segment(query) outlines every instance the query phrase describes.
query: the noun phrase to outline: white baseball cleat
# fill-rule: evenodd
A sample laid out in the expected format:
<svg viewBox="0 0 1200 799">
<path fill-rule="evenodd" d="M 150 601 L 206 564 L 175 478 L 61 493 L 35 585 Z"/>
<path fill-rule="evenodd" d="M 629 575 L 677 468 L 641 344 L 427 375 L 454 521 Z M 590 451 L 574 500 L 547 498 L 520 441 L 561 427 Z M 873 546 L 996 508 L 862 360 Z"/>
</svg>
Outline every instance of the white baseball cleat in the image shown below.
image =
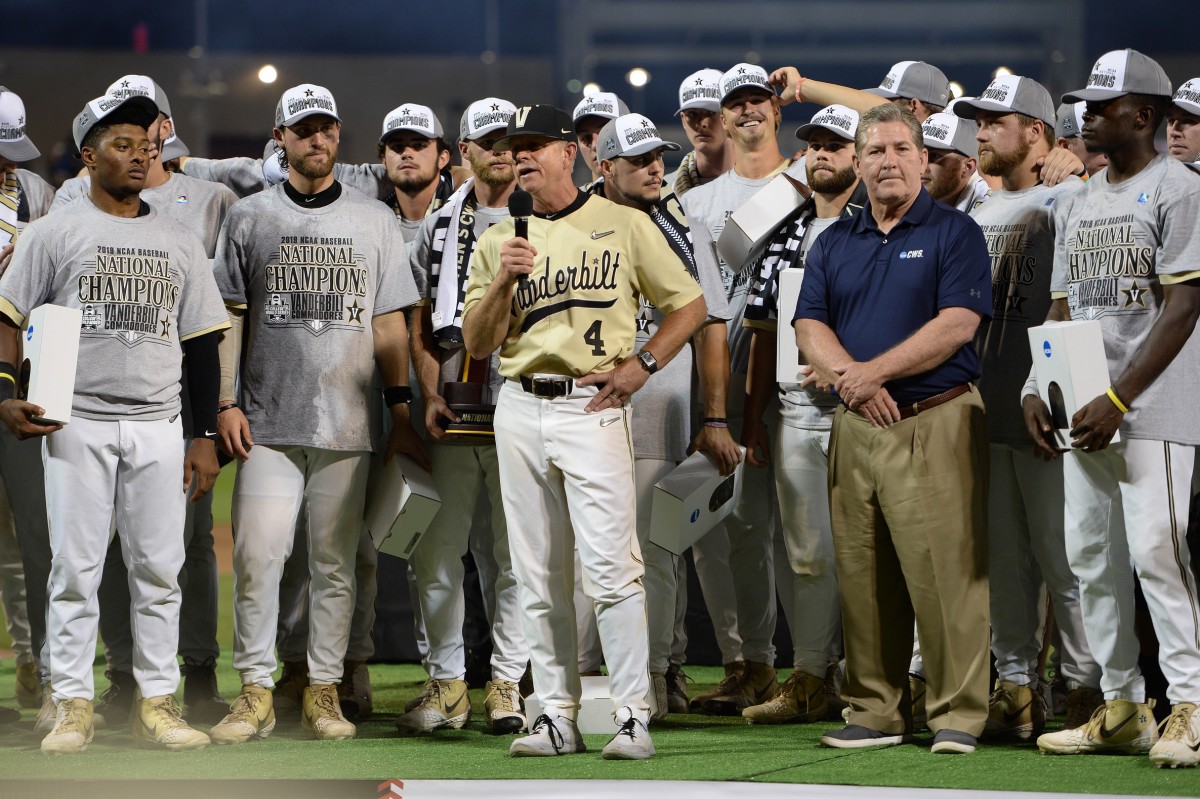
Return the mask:
<svg viewBox="0 0 1200 799">
<path fill-rule="evenodd" d="M 623 707 L 614 715 L 620 730 L 602 750 L 602 758 L 612 760 L 647 760 L 656 753 L 650 737 L 645 719 L 640 717 L 630 707 Z"/>
<path fill-rule="evenodd" d="M 518 757 L 530 756 L 537 757 L 548 757 L 560 755 L 585 752 L 586 748 L 575 721 L 559 716 L 553 718 L 543 713 L 536 719 L 531 730 L 531 734 L 517 739 L 510 745 L 509 756 Z"/>
</svg>

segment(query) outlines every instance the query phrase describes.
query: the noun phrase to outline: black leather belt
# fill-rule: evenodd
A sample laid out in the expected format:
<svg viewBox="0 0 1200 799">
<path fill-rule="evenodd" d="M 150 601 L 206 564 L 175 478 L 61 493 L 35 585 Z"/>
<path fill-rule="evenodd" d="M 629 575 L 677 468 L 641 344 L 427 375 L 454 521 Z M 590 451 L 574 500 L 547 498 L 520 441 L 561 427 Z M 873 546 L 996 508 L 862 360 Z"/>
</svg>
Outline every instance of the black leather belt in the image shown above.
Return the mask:
<svg viewBox="0 0 1200 799">
<path fill-rule="evenodd" d="M 551 398 L 568 396 L 573 390 L 573 378 L 555 375 L 529 377 L 522 375 L 519 379 L 522 388 L 525 392 L 540 398 Z"/>
<path fill-rule="evenodd" d="M 901 420 L 906 419 L 950 401 L 970 391 L 972 386 L 968 383 L 960 385 L 921 401 L 900 407 L 899 412 Z"/>
</svg>

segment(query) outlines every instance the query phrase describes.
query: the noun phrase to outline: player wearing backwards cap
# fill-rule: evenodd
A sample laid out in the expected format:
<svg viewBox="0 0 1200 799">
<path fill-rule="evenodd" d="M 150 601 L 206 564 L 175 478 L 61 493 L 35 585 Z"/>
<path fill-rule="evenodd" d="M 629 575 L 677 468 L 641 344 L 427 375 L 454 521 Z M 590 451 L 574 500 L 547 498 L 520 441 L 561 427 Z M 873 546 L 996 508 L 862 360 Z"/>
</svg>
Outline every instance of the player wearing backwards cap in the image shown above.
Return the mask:
<svg viewBox="0 0 1200 799">
<path fill-rule="evenodd" d="M 713 691 L 692 698 L 692 705 L 712 713 L 737 716 L 744 708 L 772 698 L 777 686 L 773 665 L 775 656 L 772 640 L 777 616 L 772 570 L 772 539 L 777 510 L 770 470 L 766 468 L 745 470 L 741 503 L 725 521 L 693 548 L 699 575 L 705 576 L 704 560 L 727 541 L 729 549 L 727 558 L 734 583 L 737 633 L 741 647 L 721 653 L 727 676 Z M 708 183 L 691 189 L 682 200 L 694 238 L 697 263 L 716 259 L 715 245 L 729 215 L 790 164 L 778 148 L 776 136 L 780 122 L 779 104 L 761 66 L 739 63 L 724 73 L 721 80 L 721 121 L 734 146 L 734 169 Z M 746 265 L 718 263 L 725 284 L 731 313 L 729 340 L 732 376 L 730 397 L 743 397 L 749 355 L 750 331 L 741 325 L 754 270 Z M 729 425 L 736 440 L 744 437 L 741 402 L 730 402 Z M 722 618 L 706 585 L 702 583 L 713 620 Z M 738 639 L 731 635 L 726 639 L 735 645 Z"/>
<path fill-rule="evenodd" d="M 682 627 L 686 601 L 686 572 L 682 570 L 682 560 L 649 540 L 654 485 L 686 458 L 692 425 L 691 401 L 693 352 L 687 347 L 639 393 L 633 428 L 638 541 L 646 568 L 646 600 L 650 641 L 649 664 L 657 704 L 656 721 L 666 717 L 673 693 L 679 703 L 687 693 L 681 668 L 686 647 L 686 633 L 674 635 Z M 697 269 L 686 219 L 673 193 L 662 198 L 663 151 L 680 149 L 677 144 L 662 140 L 652 122 L 641 114 L 627 114 L 605 124 L 596 143 L 603 179 L 592 191 L 614 202 L 648 213 L 669 245 L 694 274 Z M 704 415 L 715 418 L 725 415 L 728 366 L 727 336 L 724 319 L 728 312 L 724 287 L 714 261 L 709 260 L 709 271 L 696 275 L 704 291 L 708 318 L 692 337 L 698 356 L 695 361 L 705 404 Z M 702 424 L 693 443 L 695 449 L 710 452 L 724 474 L 731 473 L 741 459 L 736 445 L 723 423 Z M 639 309 L 635 353 L 655 334 L 664 316 L 643 295 Z M 677 712 L 686 712 L 686 700 Z"/>
<path fill-rule="evenodd" d="M 968 213 L 988 192 L 988 186 L 977 171 L 977 143 L 975 138 L 977 131 L 974 121 L 944 112 L 929 115 L 922 124 L 924 141 L 929 153 L 928 164 L 922 178 L 922 184 L 934 199 Z"/>
<path fill-rule="evenodd" d="M 1112 387 L 1081 407 L 1071 420 L 1071 448 L 1064 454 L 1065 538 L 1071 569 L 1079 579 L 1083 623 L 1092 652 L 1100 666 L 1105 702 L 1083 727 L 1041 735 L 1038 748 L 1050 753 L 1147 752 L 1157 766 L 1191 766 L 1200 762 L 1200 646 L 1200 607 L 1181 520 L 1186 519 L 1200 425 L 1195 414 L 1179 413 L 1193 402 L 1200 344 L 1192 334 L 1200 309 L 1200 228 L 1200 179 L 1180 162 L 1156 152 L 1153 139 L 1171 100 L 1170 82 L 1158 63 L 1136 51 L 1121 50 L 1104 54 L 1093 67 L 1085 89 L 1065 95 L 1062 102 L 1086 101 L 1082 134 L 1088 149 L 1107 153 L 1110 165 L 1059 207 L 1049 321 L 1097 319 L 1102 328 Z M 1137 570 L 1159 644 L 1159 659 L 1173 707 L 1159 739 L 1138 661 L 1139 646 L 1134 624 L 1133 570 Z M 1028 431 L 1042 454 L 1054 458 L 1060 455 L 1050 415 L 1031 378 L 1021 398 Z"/>
<path fill-rule="evenodd" d="M 1104 153 L 1090 151 L 1085 147 L 1080 134 L 1083 124 L 1083 113 L 1086 106 L 1085 102 L 1080 101 L 1076 103 L 1061 103 L 1056 109 L 1056 147 L 1068 150 L 1085 165 L 1086 171 L 1082 177 L 1086 180 L 1089 175 L 1096 174 L 1107 165 L 1107 157 Z"/>
<path fill-rule="evenodd" d="M 218 585 L 212 534 L 212 493 L 197 497 L 187 505 L 183 537 L 187 555 L 181 577 L 180 652 L 183 662 L 185 711 L 191 721 L 212 724 L 223 718 L 229 707 L 218 692 L 214 665 L 220 652 L 216 639 Z M 230 206 L 238 199 L 231 190 L 219 184 L 167 172 L 163 167 L 163 148 L 167 141 L 177 141 L 168 99 L 162 88 L 148 76 L 129 74 L 110 84 L 105 94 L 118 99 L 138 95 L 149 97 L 158 107 L 159 115 L 146 133 L 154 149 L 141 198 L 164 215 L 184 225 L 202 241 L 208 258 L 214 255 L 219 229 Z M 132 672 L 134 642 L 128 611 L 130 598 L 119 533 L 109 547 L 99 594 L 101 635 L 105 645 L 106 675 L 111 683 L 96 703 L 94 715 L 96 727 L 125 724 L 133 702 L 135 687 Z M 87 195 L 92 179 L 86 175 L 67 180 L 55 198 L 54 211 Z M 192 411 L 186 390 L 187 368 L 185 363 L 182 417 L 188 446 L 206 446 L 192 440 Z M 215 440 L 215 427 L 204 430 Z"/>
<path fill-rule="evenodd" d="M 792 673 L 769 700 L 742 710 L 747 723 L 772 724 L 839 718 L 843 705 L 831 679 L 840 658 L 840 615 L 828 499 L 828 454 L 830 429 L 837 400 L 827 392 L 775 381 L 779 275 L 785 268 L 803 269 L 806 254 L 823 231 L 839 219 L 853 216 L 865 205 L 865 190 L 853 168 L 853 142 L 860 114 L 845 106 L 833 105 L 820 110 L 809 123 L 796 129 L 796 137 L 809 145 L 805 165 L 812 195 L 774 235 L 753 279 L 744 325 L 752 331 L 746 418 L 756 420 L 742 437 L 754 462 L 771 459 L 772 442 L 762 420 L 778 396 L 780 421 L 774 443 L 775 483 L 780 505 L 782 550 L 776 547 L 776 583 L 794 645 Z"/>
<path fill-rule="evenodd" d="M 582 99 L 576 106 L 572 114 L 573 126 L 583 161 L 589 170 L 592 183 L 602 178 L 598 161 L 596 141 L 600 130 L 610 120 L 629 113 L 628 106 L 613 92 L 597 92 Z"/>
<path fill-rule="evenodd" d="M 30 226 L 0 286 L 0 306 L 7 325 L 0 348 L 9 387 L 0 415 L 18 437 L 43 436 L 47 505 L 53 562 L 50 578 L 47 647 L 57 719 L 40 746 L 47 753 L 81 753 L 92 739 L 92 670 L 97 632 L 97 588 L 113 522 L 120 528 L 131 585 L 133 626 L 139 643 L 133 668 L 139 695 L 132 723 L 133 737 L 144 745 L 180 750 L 206 747 L 209 737 L 187 726 L 173 697 L 178 684 L 179 572 L 185 559 L 181 534 L 186 496 L 194 480 L 199 493 L 207 493 L 217 472 L 215 446 L 202 435 L 215 424 L 215 386 L 218 379 L 217 332 L 229 326 L 201 243 L 192 233 L 139 199 L 154 148 L 146 133 L 159 114 L 155 103 L 145 96 L 116 98 L 106 95 L 89 102 L 74 121 L 73 137 L 93 181 L 87 198 Z M 85 310 L 71 422 L 66 427 L 34 421 L 44 411 L 12 397 L 19 328 L 29 311 L 46 302 Z M 192 373 L 190 385 L 200 446 L 185 452 L 179 416 L 180 362 L 186 351 Z M 119 295 L 133 302 L 105 302 L 105 298 Z"/>
<path fill-rule="evenodd" d="M 551 106 L 518 108 L 496 148 L 514 153 L 519 185 L 534 197 L 528 239 L 513 238 L 514 223 L 502 222 L 480 237 L 468 284 L 462 331 L 471 356 L 486 356 L 499 348 L 504 383 L 496 409 L 496 444 L 514 566 L 519 582 L 536 690 L 544 710 L 527 736 L 512 742 L 511 755 L 549 756 L 585 751 L 575 722 L 580 700 L 572 593 L 574 550 L 578 549 L 610 673 L 618 732 L 602 752 L 607 759 L 646 759 L 655 752 L 648 731 L 647 639 L 643 569 L 637 539 L 629 397 L 677 353 L 707 315 L 701 289 L 647 215 L 578 191 L 570 177 L 576 150 L 568 114 Z M 655 334 L 634 358 L 637 305 L 642 294 L 667 314 Z"/>
<path fill-rule="evenodd" d="M 470 543 L 473 550 L 482 545 L 491 551 L 478 560 L 494 559 L 498 567 L 493 585 L 483 585 L 484 592 L 493 592 L 491 679 L 485 689 L 485 719 L 489 730 L 499 734 L 519 732 L 526 724 L 518 685 L 529 660 L 501 495 L 495 441 L 447 439 L 441 423 L 460 420 L 443 398 L 444 383 L 474 378 L 477 370 L 498 378 L 498 356 L 472 362 L 463 346 L 461 313 L 477 241 L 490 227 L 508 218 L 507 202 L 515 186 L 515 168 L 508 152 L 494 152 L 494 143 L 503 136 L 515 107 L 507 100 L 491 97 L 472 102 L 460 121 L 459 152 L 474 173 L 445 204 L 422 224 L 409 256 L 426 302 L 413 309 L 412 359 L 425 401 L 425 428 L 434 440 L 431 449 L 434 482 L 443 506 L 410 558 L 429 650 L 423 662 L 429 677 L 419 702 L 395 722 L 402 732 L 423 732 L 464 726 L 472 713 L 465 683 L 463 560 L 478 500 L 485 490 L 492 504 L 491 524 L 484 541 Z M 496 387 L 489 384 L 484 389 L 488 405 L 494 403 Z"/>
<path fill-rule="evenodd" d="M 1030 78 L 1012 75 L 998 77 L 977 97 L 957 101 L 954 112 L 977 129 L 981 171 L 999 177 L 1003 184 L 971 211 L 987 242 L 992 268 L 992 316 L 976 333 L 976 347 L 981 360 L 980 390 L 988 409 L 989 447 L 989 581 L 992 639 L 998 677 L 990 702 L 984 736 L 1010 736 L 1026 741 L 1041 734 L 1045 721 L 1039 670 L 1040 639 L 1040 588 L 1044 579 L 1061 635 L 1061 674 L 1067 682 L 1067 727 L 1083 725 L 1102 698 L 1099 690 L 1100 670 L 1087 645 L 1081 616 L 1078 584 L 1068 564 L 1063 534 L 1061 461 L 1042 462 L 1030 446 L 1019 403 L 1022 386 L 1032 367 L 1027 330 L 1047 317 L 1055 240 L 1055 211 L 1083 185 L 1075 178 L 1051 188 L 1041 183 L 1037 164 L 1054 146 L 1055 105 L 1045 88 Z"/>
<path fill-rule="evenodd" d="M 47 528 L 40 440 L 22 442 L 0 427 L 0 471 L 3 475 L 0 503 L 6 503 L 0 514 L 0 595 L 16 661 L 16 698 L 22 707 L 35 707 L 50 693 L 41 688 L 49 679 L 48 664 L 41 662 L 45 633 L 46 586 L 50 568 L 49 534 Z M 0 85 L 0 270 L 7 266 L 19 231 L 48 212 L 55 190 L 38 175 L 17 166 L 41 155 L 26 133 L 25 105 L 18 95 Z M 0 708 L 0 720 L 16 721 L 20 713 Z"/>
<path fill-rule="evenodd" d="M 732 146 L 721 121 L 720 110 L 720 85 L 721 71 L 714 69 L 702 69 L 686 77 L 679 87 L 680 106 L 677 112 L 693 150 L 684 156 L 679 168 L 666 179 L 663 191 L 672 191 L 680 198 L 691 188 L 709 182 L 729 170 L 733 164 Z"/>
<path fill-rule="evenodd" d="M 1171 156 L 1185 163 L 1200 162 L 1200 78 L 1192 78 L 1183 84 L 1173 96 L 1171 105 L 1167 112 L 1168 151 Z"/>
<path fill-rule="evenodd" d="M 333 177 L 341 128 L 334 97 L 323 87 L 305 84 L 284 91 L 276 111 L 274 136 L 289 158 L 289 182 L 238 202 L 230 211 L 218 243 L 215 273 L 235 325 L 223 341 L 221 401 L 218 424 L 223 447 L 241 460 L 233 493 L 235 588 L 235 667 L 242 674 L 242 690 L 225 719 L 210 731 L 217 743 L 238 743 L 268 736 L 275 724 L 271 693 L 279 579 L 294 538 L 300 507 L 304 505 L 311 587 L 309 606 L 308 687 L 304 690 L 301 725 L 305 731 L 321 739 L 345 739 L 356 733 L 339 708 L 336 686 L 342 678 L 355 597 L 353 569 L 361 531 L 369 456 L 377 430 L 373 382 L 376 366 L 382 375 L 393 422 L 385 454 L 408 453 L 423 464 L 428 461 L 410 425 L 406 327 L 400 309 L 418 301 L 409 271 L 401 266 L 406 251 L 393 214 Z"/>
</svg>

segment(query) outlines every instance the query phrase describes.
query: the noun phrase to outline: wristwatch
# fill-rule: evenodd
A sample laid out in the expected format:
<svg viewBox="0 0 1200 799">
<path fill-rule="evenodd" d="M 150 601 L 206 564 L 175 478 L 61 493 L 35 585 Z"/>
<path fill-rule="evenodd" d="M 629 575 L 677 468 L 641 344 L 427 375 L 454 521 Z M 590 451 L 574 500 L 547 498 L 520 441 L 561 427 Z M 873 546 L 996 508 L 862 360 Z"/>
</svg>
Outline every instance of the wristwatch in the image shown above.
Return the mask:
<svg viewBox="0 0 1200 799">
<path fill-rule="evenodd" d="M 655 373 L 658 369 L 658 364 L 653 354 L 643 349 L 636 357 L 644 369 L 651 375 Z"/>
</svg>

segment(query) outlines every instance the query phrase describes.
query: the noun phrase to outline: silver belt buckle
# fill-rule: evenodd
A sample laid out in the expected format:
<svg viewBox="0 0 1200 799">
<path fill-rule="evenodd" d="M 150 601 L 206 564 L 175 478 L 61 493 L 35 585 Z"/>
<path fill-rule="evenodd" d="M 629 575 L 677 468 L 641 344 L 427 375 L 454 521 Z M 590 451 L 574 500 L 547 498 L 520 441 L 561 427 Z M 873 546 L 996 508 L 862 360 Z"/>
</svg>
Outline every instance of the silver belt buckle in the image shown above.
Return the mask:
<svg viewBox="0 0 1200 799">
<path fill-rule="evenodd" d="M 571 378 L 563 376 L 534 376 L 532 380 L 533 394 L 541 398 L 553 398 L 568 395 L 571 389 Z"/>
</svg>

